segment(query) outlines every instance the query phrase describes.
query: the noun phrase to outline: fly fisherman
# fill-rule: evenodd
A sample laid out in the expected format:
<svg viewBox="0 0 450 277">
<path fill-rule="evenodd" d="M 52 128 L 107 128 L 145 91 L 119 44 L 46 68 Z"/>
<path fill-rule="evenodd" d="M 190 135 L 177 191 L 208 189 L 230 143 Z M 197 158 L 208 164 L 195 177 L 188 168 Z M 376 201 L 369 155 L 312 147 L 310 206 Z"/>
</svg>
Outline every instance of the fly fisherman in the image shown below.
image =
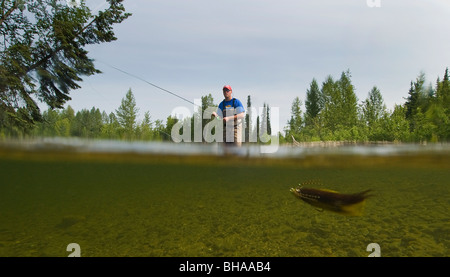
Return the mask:
<svg viewBox="0 0 450 277">
<path fill-rule="evenodd" d="M 224 99 L 219 105 L 217 111 L 212 113 L 213 116 L 219 119 L 222 119 L 224 127 L 223 130 L 223 140 L 226 145 L 230 145 L 241 146 L 242 142 L 242 133 L 243 119 L 245 116 L 245 110 L 241 102 L 237 99 L 232 97 L 232 88 L 228 85 L 224 85 L 223 90 Z"/>
</svg>

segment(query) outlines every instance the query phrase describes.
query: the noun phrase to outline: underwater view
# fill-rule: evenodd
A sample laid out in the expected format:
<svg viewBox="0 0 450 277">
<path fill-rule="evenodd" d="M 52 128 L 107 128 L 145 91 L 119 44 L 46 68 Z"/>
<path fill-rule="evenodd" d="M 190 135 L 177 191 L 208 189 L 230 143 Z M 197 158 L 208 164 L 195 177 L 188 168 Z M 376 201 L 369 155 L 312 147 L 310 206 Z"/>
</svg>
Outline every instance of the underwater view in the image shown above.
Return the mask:
<svg viewBox="0 0 450 277">
<path fill-rule="evenodd" d="M 185 257 L 368 257 L 376 250 L 378 256 L 395 257 L 450 256 L 450 147 L 446 145 L 414 145 L 409 147 L 390 145 L 303 148 L 283 145 L 274 155 L 259 155 L 249 150 L 243 154 L 224 155 L 213 145 L 203 153 L 189 145 L 141 145 L 122 143 L 113 146 L 111 142 L 58 144 L 54 142 L 32 142 L 0 143 L 0 257 L 55 256 L 70 256 L 73 250 L 68 245 L 77 244 L 79 255 L 87 257 L 108 256 Z M 356 216 L 336 212 L 323 205 L 313 205 L 295 196 L 291 190 L 302 187 L 316 189 L 310 191 L 335 192 L 353 194 L 370 190 L 370 196 L 363 199 L 361 213 Z"/>
</svg>

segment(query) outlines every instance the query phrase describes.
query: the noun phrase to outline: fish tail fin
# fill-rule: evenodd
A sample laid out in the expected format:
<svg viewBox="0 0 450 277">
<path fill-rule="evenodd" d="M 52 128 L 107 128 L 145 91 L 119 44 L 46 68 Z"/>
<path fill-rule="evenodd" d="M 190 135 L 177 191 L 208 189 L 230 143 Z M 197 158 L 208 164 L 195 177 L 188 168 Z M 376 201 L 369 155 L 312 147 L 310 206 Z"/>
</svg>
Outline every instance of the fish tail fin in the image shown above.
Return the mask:
<svg viewBox="0 0 450 277">
<path fill-rule="evenodd" d="M 341 209 L 342 213 L 346 215 L 355 216 L 362 216 L 364 211 L 365 204 L 365 200 L 362 201 L 354 204 L 342 206 Z"/>
<path fill-rule="evenodd" d="M 359 193 L 357 193 L 365 199 L 371 197 L 372 197 L 375 195 L 370 193 L 374 191 L 372 189 L 368 189 L 368 190 L 363 191 Z"/>
</svg>

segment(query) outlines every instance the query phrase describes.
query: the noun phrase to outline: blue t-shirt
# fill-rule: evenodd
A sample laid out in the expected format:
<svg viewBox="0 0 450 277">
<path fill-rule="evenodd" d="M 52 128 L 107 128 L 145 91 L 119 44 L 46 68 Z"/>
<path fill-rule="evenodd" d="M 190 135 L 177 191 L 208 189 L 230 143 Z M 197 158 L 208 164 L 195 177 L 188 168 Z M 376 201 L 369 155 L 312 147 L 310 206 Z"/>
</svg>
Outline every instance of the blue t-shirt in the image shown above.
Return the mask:
<svg viewBox="0 0 450 277">
<path fill-rule="evenodd" d="M 244 107 L 240 101 L 240 100 L 234 98 L 229 101 L 222 101 L 219 105 L 217 111 L 217 115 L 218 113 L 219 117 L 224 117 L 223 115 L 223 111 L 225 108 L 225 116 L 229 116 L 239 114 L 246 111 L 245 110 Z M 233 101 L 235 101 L 234 106 L 233 108 Z M 232 110 L 235 109 L 234 111 Z"/>
</svg>

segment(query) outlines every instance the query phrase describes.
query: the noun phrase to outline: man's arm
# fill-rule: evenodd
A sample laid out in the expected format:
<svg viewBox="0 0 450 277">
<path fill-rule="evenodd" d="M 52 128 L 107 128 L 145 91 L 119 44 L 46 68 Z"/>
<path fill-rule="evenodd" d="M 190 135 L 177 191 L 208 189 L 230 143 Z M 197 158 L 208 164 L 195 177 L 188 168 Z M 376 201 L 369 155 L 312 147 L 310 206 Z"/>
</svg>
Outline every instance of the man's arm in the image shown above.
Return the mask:
<svg viewBox="0 0 450 277">
<path fill-rule="evenodd" d="M 236 120 L 241 119 L 243 119 L 245 116 L 245 112 L 244 112 L 237 114 L 233 116 L 224 117 L 223 120 L 225 122 L 229 121 L 230 120 L 238 121 Z"/>
</svg>

